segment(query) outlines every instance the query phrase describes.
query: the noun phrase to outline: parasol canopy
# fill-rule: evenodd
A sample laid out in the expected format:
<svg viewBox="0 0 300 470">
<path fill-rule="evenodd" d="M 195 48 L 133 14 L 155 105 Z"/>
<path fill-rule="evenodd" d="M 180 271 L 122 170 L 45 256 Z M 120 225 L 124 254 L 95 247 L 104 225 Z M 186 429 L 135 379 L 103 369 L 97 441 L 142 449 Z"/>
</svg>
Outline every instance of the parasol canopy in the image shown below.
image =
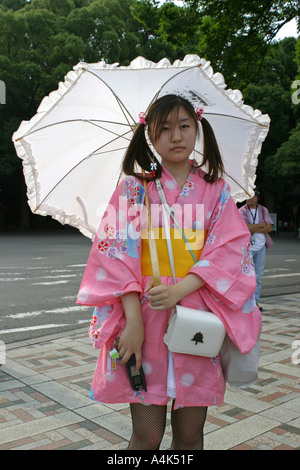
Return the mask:
<svg viewBox="0 0 300 470">
<path fill-rule="evenodd" d="M 269 129 L 270 117 L 244 104 L 241 91 L 228 89 L 221 74 L 213 72 L 210 62 L 195 55 L 187 55 L 182 61 L 176 60 L 172 65 L 166 58 L 157 63 L 138 57 L 127 67 L 103 62 L 92 64 L 80 62 L 66 76 L 64 81 L 59 84 L 58 89 L 43 99 L 34 117 L 29 121 L 23 121 L 12 137 L 17 154 L 23 161 L 23 169 L 27 187 L 28 202 L 32 211 L 41 215 L 49 215 L 63 224 L 68 224 L 78 228 L 85 236 L 93 238 L 111 196 L 121 178 L 121 164 L 141 112 L 146 112 L 153 101 L 167 94 L 179 94 L 193 103 L 195 109 L 200 106 L 204 108 L 205 116 L 214 130 L 226 171 L 225 179 L 231 187 L 232 195 L 236 203 L 252 196 L 254 192 L 258 156 Z M 198 163 L 202 161 L 202 147 L 200 139 L 196 149 Z"/>
</svg>

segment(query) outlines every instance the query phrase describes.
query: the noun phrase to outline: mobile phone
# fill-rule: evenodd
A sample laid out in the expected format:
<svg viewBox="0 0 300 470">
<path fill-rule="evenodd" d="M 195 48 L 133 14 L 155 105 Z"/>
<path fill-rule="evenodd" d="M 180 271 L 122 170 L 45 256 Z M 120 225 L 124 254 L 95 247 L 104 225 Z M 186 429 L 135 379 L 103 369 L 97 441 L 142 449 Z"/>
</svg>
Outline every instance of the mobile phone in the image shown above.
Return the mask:
<svg viewBox="0 0 300 470">
<path fill-rule="evenodd" d="M 134 353 L 130 358 L 126 364 L 127 368 L 128 375 L 131 386 L 134 391 L 140 391 L 144 389 L 146 393 L 147 389 L 146 386 L 146 382 L 144 372 L 142 366 L 139 371 L 136 371 L 136 359 Z"/>
</svg>

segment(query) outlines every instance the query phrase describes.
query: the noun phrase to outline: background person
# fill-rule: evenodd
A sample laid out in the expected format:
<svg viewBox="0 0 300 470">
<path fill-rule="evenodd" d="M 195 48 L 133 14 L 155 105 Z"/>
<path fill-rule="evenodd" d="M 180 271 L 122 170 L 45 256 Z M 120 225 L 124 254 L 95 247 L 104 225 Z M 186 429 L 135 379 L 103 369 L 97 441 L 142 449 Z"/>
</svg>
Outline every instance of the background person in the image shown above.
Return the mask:
<svg viewBox="0 0 300 470">
<path fill-rule="evenodd" d="M 255 267 L 257 285 L 255 293 L 255 298 L 257 306 L 262 310 L 262 309 L 258 304 L 260 297 L 262 278 L 264 272 L 266 252 L 266 249 L 272 246 L 273 242 L 269 234 L 272 231 L 273 223 L 267 208 L 258 203 L 260 192 L 256 187 L 254 196 L 246 201 L 246 204 L 239 209 L 240 213 L 248 228 L 251 234 L 251 250 Z"/>
</svg>

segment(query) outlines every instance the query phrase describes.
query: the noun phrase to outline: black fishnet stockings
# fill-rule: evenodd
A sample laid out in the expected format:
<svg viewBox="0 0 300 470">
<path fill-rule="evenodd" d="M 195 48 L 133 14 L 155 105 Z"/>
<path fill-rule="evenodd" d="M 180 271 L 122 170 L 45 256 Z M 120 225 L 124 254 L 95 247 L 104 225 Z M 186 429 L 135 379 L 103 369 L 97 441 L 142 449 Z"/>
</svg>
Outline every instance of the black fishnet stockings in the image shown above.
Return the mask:
<svg viewBox="0 0 300 470">
<path fill-rule="evenodd" d="M 173 434 L 173 438 L 171 448 L 173 450 L 203 450 L 203 430 L 207 413 L 207 407 L 186 407 L 175 410 L 172 410 L 171 417 L 171 422 Z"/>
<path fill-rule="evenodd" d="M 146 406 L 142 404 L 130 404 L 133 427 L 133 431 L 131 439 L 129 443 L 128 450 L 158 450 L 165 431 L 167 407 L 155 405 Z M 207 412 L 207 407 L 186 407 L 175 411 L 172 406 L 171 421 L 173 436 L 171 450 L 203 450 L 203 430 Z"/>
<path fill-rule="evenodd" d="M 132 436 L 127 450 L 154 450 L 158 449 L 164 434 L 166 419 L 166 415 L 167 407 L 165 406 L 149 405 L 149 406 L 137 403 L 130 405 L 132 418 L 133 430 Z"/>
</svg>

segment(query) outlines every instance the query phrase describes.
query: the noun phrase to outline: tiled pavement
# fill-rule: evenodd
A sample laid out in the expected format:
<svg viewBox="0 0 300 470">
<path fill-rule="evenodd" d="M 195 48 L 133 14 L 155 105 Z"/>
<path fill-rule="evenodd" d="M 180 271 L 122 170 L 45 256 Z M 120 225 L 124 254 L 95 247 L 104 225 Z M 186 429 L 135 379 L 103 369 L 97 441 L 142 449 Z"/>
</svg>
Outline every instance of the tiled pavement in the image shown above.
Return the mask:
<svg viewBox="0 0 300 470">
<path fill-rule="evenodd" d="M 0 450 L 16 449 L 23 450 L 47 450 L 51 449 L 70 450 L 82 449 L 89 450 L 103 449 L 112 451 L 126 448 L 131 432 L 129 405 L 101 405 L 91 401 L 88 395 L 98 352 L 91 348 L 85 329 L 65 334 L 59 334 L 17 344 L 7 348 L 7 363 L 0 368 Z M 209 408 L 205 431 L 205 448 L 220 450 L 230 449 L 245 450 L 291 450 L 300 448 L 300 363 L 300 312 L 300 294 L 263 298 L 263 329 L 261 339 L 260 379 L 257 384 L 243 391 L 235 391 L 228 388 L 223 406 Z M 171 428 L 168 423 L 162 446 L 166 450 L 170 443 Z M 297 339 L 299 354 L 292 346 Z"/>
</svg>

